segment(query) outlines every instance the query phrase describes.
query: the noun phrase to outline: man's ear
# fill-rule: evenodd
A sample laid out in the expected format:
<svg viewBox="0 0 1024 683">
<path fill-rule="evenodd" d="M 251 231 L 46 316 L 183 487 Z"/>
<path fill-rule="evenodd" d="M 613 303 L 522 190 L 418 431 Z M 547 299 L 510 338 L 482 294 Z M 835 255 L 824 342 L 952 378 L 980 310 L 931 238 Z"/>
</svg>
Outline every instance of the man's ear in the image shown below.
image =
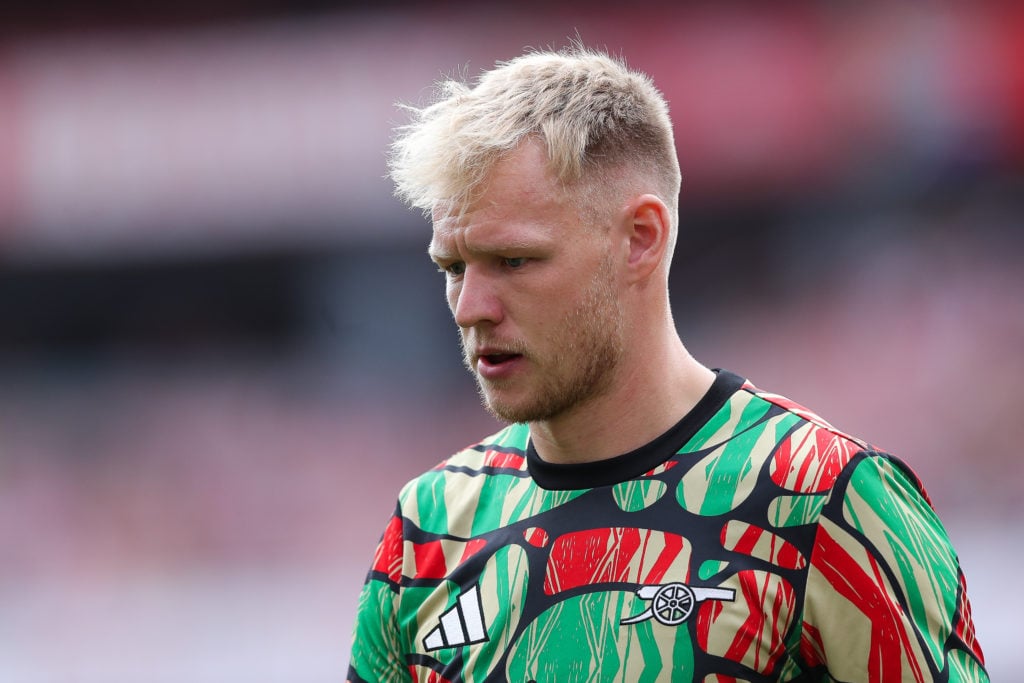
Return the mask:
<svg viewBox="0 0 1024 683">
<path fill-rule="evenodd" d="M 669 243 L 671 226 L 669 210 L 663 201 L 654 194 L 645 194 L 634 197 L 626 207 L 623 215 L 628 241 L 628 253 L 627 264 L 630 280 L 636 282 L 646 279 L 661 265 L 665 258 Z"/>
</svg>

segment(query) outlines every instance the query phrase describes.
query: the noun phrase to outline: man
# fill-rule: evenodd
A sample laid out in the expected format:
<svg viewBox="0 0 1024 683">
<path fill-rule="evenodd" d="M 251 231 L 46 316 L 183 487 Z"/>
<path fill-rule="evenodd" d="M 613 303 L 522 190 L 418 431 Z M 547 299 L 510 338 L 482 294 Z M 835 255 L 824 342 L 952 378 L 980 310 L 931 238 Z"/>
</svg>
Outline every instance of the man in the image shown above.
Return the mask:
<svg viewBox="0 0 1024 683">
<path fill-rule="evenodd" d="M 462 336 L 465 359 L 488 409 L 511 425 L 406 484 L 381 541 L 359 601 L 349 681 L 982 681 L 987 680 L 956 556 L 916 477 L 899 461 L 839 432 L 806 409 L 729 373 L 707 369 L 688 353 L 676 331 L 668 301 L 668 271 L 676 237 L 680 175 L 666 103 L 647 77 L 606 56 L 577 47 L 560 53 L 530 53 L 485 73 L 473 88 L 453 82 L 399 134 L 390 166 L 400 196 L 433 216 L 429 253 L 445 276 L 448 302 Z"/>
</svg>

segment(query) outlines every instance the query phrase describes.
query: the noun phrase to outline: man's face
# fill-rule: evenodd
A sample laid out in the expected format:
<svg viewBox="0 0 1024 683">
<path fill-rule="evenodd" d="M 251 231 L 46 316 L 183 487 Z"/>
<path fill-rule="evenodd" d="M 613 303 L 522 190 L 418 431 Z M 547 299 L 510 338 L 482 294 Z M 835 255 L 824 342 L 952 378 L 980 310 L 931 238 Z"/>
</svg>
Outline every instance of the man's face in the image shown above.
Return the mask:
<svg viewBox="0 0 1024 683">
<path fill-rule="evenodd" d="M 465 363 L 476 378 L 485 405 L 495 416 L 514 423 L 553 419 L 585 404 L 610 388 L 622 350 L 622 321 L 607 228 L 586 225 L 573 205 L 546 172 L 544 153 L 539 145 L 528 143 L 497 165 L 488 180 L 485 191 L 461 218 L 454 215 L 435 215 L 430 255 L 445 273 L 447 300 L 461 332 Z"/>
</svg>

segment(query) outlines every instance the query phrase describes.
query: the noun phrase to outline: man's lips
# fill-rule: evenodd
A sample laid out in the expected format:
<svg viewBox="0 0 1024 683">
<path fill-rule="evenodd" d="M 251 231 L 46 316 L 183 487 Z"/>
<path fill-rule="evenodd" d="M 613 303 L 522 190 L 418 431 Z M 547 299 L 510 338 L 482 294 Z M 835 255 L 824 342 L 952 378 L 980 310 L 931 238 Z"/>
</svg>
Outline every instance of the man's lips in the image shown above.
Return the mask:
<svg viewBox="0 0 1024 683">
<path fill-rule="evenodd" d="M 478 359 L 483 362 L 490 365 L 499 365 L 514 359 L 515 358 L 520 357 L 520 354 L 508 353 L 487 353 L 485 354 L 478 354 Z"/>
<path fill-rule="evenodd" d="M 523 358 L 522 354 L 507 349 L 487 348 L 481 348 L 474 352 L 474 367 L 481 376 L 488 378 L 497 378 L 503 376 L 517 365 L 516 361 Z"/>
</svg>

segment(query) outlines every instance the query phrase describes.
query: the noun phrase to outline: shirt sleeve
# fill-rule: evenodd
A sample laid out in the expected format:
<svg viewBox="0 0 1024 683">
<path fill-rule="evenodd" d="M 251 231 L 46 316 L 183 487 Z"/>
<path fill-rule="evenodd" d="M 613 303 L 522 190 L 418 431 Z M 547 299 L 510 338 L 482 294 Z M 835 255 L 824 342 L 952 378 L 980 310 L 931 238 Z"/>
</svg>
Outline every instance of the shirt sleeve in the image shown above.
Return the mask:
<svg viewBox="0 0 1024 683">
<path fill-rule="evenodd" d="M 347 683 L 397 683 L 411 681 L 411 675 L 405 664 L 397 618 L 397 603 L 400 585 L 403 547 L 402 536 L 402 518 L 397 509 L 387 526 L 376 551 L 372 565 L 360 594 L 356 613 Z"/>
<path fill-rule="evenodd" d="M 975 635 L 963 576 L 955 552 L 919 481 L 904 464 L 885 454 L 869 453 L 854 459 L 838 481 L 819 521 L 808 575 L 800 646 L 803 661 L 813 670 L 827 673 L 829 680 L 988 682 L 983 656 Z"/>
</svg>

